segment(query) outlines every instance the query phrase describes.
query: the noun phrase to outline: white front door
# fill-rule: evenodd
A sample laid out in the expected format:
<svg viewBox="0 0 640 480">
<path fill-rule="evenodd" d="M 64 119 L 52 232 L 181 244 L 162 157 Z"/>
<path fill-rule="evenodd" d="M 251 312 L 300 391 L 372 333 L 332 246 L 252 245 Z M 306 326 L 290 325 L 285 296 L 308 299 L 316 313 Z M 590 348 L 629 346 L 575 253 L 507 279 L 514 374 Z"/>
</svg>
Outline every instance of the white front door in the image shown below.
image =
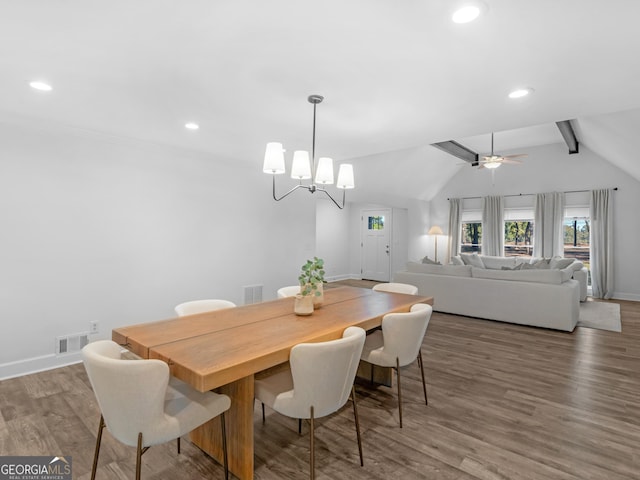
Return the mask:
<svg viewBox="0 0 640 480">
<path fill-rule="evenodd" d="M 390 280 L 390 244 L 391 220 L 391 210 L 387 209 L 377 209 L 375 210 L 363 210 L 361 215 L 362 227 L 362 263 L 361 274 L 363 279 L 387 282 Z"/>
</svg>

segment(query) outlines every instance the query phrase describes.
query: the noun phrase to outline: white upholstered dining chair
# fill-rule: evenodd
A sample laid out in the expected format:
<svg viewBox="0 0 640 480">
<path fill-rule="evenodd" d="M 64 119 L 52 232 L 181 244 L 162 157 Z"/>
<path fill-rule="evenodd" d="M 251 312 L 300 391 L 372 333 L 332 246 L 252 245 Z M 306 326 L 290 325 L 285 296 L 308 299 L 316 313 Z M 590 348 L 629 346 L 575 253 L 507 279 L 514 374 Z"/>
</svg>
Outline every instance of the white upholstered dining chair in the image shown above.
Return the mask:
<svg viewBox="0 0 640 480">
<path fill-rule="evenodd" d="M 91 479 L 95 480 L 103 430 L 105 426 L 114 437 L 125 445 L 137 447 L 136 466 L 136 480 L 140 479 L 142 454 L 151 446 L 177 439 L 178 453 L 180 453 L 180 437 L 217 416 L 221 416 L 225 475 L 228 479 L 228 468 L 224 412 L 230 408 L 229 396 L 208 392 L 199 392 L 188 385 L 170 376 L 168 364 L 160 360 L 128 360 L 121 357 L 122 347 L 109 339 L 88 344 L 82 349 L 82 359 L 101 411 L 101 415 L 94 456 Z"/>
<path fill-rule="evenodd" d="M 175 312 L 180 316 L 185 316 L 228 308 L 236 307 L 236 304 L 230 301 L 221 299 L 204 299 L 202 300 L 197 300 L 185 302 L 180 304 L 175 307 Z"/>
<path fill-rule="evenodd" d="M 300 293 L 300 285 L 297 285 L 293 286 L 289 286 L 281 287 L 277 292 L 277 297 L 279 298 L 283 298 L 292 297 Z"/>
<path fill-rule="evenodd" d="M 402 429 L 402 405 L 400 368 L 414 362 L 417 358 L 420 367 L 425 401 L 428 405 L 427 392 L 421 350 L 422 344 L 432 312 L 432 307 L 427 304 L 414 304 L 408 313 L 389 313 L 384 316 L 382 322 L 382 328 L 367 336 L 361 358 L 372 365 L 395 368 L 397 375 L 397 382 L 399 417 L 400 426 Z"/>
<path fill-rule="evenodd" d="M 267 377 L 255 380 L 255 396 L 263 405 L 263 421 L 265 404 L 281 414 L 298 419 L 310 419 L 310 478 L 315 479 L 314 433 L 314 419 L 329 415 L 339 410 L 347 401 L 351 393 L 352 398 L 361 467 L 363 463 L 363 458 L 355 391 L 353 385 L 357 368 L 365 339 L 365 331 L 358 327 L 348 327 L 343 333 L 343 338 L 324 342 L 299 344 L 293 347 L 290 354 L 290 370 L 284 370 Z"/>
<path fill-rule="evenodd" d="M 387 292 L 409 294 L 414 295 L 418 295 L 418 287 L 409 284 L 399 283 L 392 283 L 382 283 L 374 285 L 372 288 L 374 291 Z"/>
</svg>

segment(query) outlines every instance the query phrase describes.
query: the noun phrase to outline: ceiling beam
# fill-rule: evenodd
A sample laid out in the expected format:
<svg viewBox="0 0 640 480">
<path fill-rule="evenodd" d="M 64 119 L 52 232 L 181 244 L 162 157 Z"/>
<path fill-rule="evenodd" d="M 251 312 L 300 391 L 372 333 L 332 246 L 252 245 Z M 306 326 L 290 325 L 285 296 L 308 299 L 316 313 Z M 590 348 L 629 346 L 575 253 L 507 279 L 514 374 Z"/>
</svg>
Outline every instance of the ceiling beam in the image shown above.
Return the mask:
<svg viewBox="0 0 640 480">
<path fill-rule="evenodd" d="M 450 141 L 438 142 L 431 145 L 448 153 L 469 163 L 473 166 L 477 166 L 479 163 L 479 154 L 475 152 L 455 141 L 451 140 Z"/>
<path fill-rule="evenodd" d="M 557 121 L 556 124 L 560 131 L 567 145 L 569 150 L 569 154 L 579 153 L 579 143 L 577 139 L 573 128 L 571 124 L 571 120 Z"/>
</svg>

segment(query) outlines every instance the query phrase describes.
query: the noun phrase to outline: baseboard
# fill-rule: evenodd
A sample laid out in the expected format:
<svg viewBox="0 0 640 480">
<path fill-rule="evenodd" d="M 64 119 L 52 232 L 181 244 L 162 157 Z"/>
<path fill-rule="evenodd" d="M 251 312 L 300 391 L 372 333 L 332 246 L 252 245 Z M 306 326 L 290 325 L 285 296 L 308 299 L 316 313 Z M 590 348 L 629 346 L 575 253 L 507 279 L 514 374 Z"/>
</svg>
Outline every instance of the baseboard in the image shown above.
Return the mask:
<svg viewBox="0 0 640 480">
<path fill-rule="evenodd" d="M 329 283 L 344 280 L 360 280 L 362 279 L 360 275 L 350 274 L 344 274 L 342 275 L 338 275 L 329 277 L 325 277 L 325 280 Z"/>
<path fill-rule="evenodd" d="M 614 292 L 613 297 L 613 299 L 619 300 L 636 301 L 640 301 L 640 295 L 638 294 L 627 293 L 621 292 Z"/>
<path fill-rule="evenodd" d="M 68 353 L 70 354 L 60 355 L 53 354 L 7 363 L 0 365 L 0 381 L 53 369 L 81 362 L 80 352 Z"/>
</svg>

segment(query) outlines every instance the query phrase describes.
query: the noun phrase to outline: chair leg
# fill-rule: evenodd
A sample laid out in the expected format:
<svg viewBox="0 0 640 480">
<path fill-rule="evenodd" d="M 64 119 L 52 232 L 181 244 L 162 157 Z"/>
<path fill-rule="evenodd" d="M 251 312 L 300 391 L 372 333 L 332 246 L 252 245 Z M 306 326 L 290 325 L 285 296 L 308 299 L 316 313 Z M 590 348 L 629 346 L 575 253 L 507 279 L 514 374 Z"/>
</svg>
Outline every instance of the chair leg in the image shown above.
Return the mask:
<svg viewBox="0 0 640 480">
<path fill-rule="evenodd" d="M 227 440 L 226 435 L 225 415 L 222 411 L 220 421 L 221 419 L 221 428 L 223 447 L 223 456 L 225 476 L 225 480 L 228 480 L 229 477 L 228 460 Z"/>
<path fill-rule="evenodd" d="M 301 435 L 302 431 L 302 419 L 298 419 L 298 434 Z"/>
<path fill-rule="evenodd" d="M 399 414 L 399 418 L 400 428 L 404 427 L 403 426 L 402 421 L 402 407 L 401 384 L 401 376 L 400 371 L 399 358 L 397 358 L 396 361 L 397 382 L 398 392 L 398 400 Z"/>
<path fill-rule="evenodd" d="M 264 424 L 265 422 L 265 407 L 264 403 L 261 404 L 262 410 L 262 420 Z"/>
<path fill-rule="evenodd" d="M 181 452 L 181 440 L 179 436 L 176 440 L 177 440 L 177 453 L 180 454 Z"/>
<path fill-rule="evenodd" d="M 425 400 L 425 404 L 428 405 L 428 401 L 426 385 L 424 371 L 423 361 L 421 353 L 421 350 L 419 350 L 418 358 L 418 362 L 421 370 L 422 381 L 423 387 L 424 396 Z"/>
<path fill-rule="evenodd" d="M 313 480 L 315 479 L 315 465 L 314 444 L 314 434 L 315 436 L 314 427 L 314 408 L 312 405 L 310 408 L 310 479 Z"/>
<path fill-rule="evenodd" d="M 91 480 L 95 480 L 96 472 L 97 468 L 102 435 L 105 424 L 103 416 L 101 414 L 99 425 L 94 456 L 93 466 L 92 467 Z"/>
<path fill-rule="evenodd" d="M 352 398 L 356 431 L 357 435 L 357 439 L 360 459 L 360 465 L 364 467 L 363 458 L 363 452 L 362 447 L 360 430 L 356 399 L 355 386 L 352 386 Z"/>
<path fill-rule="evenodd" d="M 136 480 L 140 480 L 141 476 L 141 459 L 143 452 L 144 454 L 142 447 L 142 433 L 141 431 L 138 435 L 137 449 L 136 462 L 136 477 L 135 475 Z"/>
</svg>

